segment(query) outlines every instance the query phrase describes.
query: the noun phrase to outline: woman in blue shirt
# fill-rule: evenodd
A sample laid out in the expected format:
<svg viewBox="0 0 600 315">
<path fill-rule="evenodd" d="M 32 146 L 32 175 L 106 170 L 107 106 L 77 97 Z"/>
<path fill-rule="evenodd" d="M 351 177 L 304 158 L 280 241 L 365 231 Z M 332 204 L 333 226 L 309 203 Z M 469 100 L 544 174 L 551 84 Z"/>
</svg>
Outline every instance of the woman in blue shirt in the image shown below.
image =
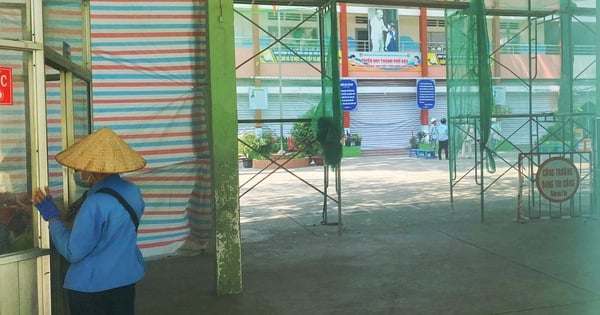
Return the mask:
<svg viewBox="0 0 600 315">
<path fill-rule="evenodd" d="M 135 184 L 120 177 L 119 173 L 134 171 L 144 167 L 147 162 L 109 128 L 105 127 L 86 137 L 74 145 L 58 154 L 55 159 L 61 164 L 75 170 L 74 176 L 76 184 L 89 188 L 74 221 L 72 228 L 64 224 L 60 212 L 54 203 L 47 187 L 43 191 L 39 188 L 33 191 L 33 202 L 44 219 L 49 222 L 50 234 L 53 243 L 58 251 L 70 264 L 64 282 L 64 288 L 68 291 L 69 306 L 71 315 L 84 314 L 134 314 L 135 296 L 135 284 L 145 275 L 145 264 L 140 250 L 137 245 L 137 227 L 145 206 L 140 189 Z"/>
</svg>

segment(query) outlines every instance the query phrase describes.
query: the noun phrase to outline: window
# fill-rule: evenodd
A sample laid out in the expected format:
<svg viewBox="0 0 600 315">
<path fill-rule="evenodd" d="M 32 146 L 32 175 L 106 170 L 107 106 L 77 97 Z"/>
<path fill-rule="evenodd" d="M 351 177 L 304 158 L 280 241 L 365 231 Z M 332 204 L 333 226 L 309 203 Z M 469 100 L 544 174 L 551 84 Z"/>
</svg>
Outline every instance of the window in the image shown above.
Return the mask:
<svg viewBox="0 0 600 315">
<path fill-rule="evenodd" d="M 33 236 L 33 220 L 31 200 L 31 172 L 30 162 L 31 158 L 30 143 L 29 117 L 27 107 L 31 104 L 27 90 L 31 87 L 30 77 L 27 73 L 29 69 L 23 65 L 28 65 L 32 56 L 30 52 L 23 52 L 0 49 L 0 58 L 3 62 L 3 66 L 12 70 L 13 101 L 8 104 L 0 106 L 0 114 L 2 121 L 0 129 L 0 255 L 28 249 L 34 247 Z"/>
<path fill-rule="evenodd" d="M 368 29 L 364 28 L 358 28 L 355 30 L 356 40 L 356 50 L 360 52 L 370 51 L 369 50 L 369 36 Z"/>
<path fill-rule="evenodd" d="M 355 19 L 355 23 L 358 24 L 368 24 L 368 17 L 366 16 L 356 16 Z"/>
<path fill-rule="evenodd" d="M 441 27 L 441 28 L 445 27 L 445 19 L 427 19 L 427 26 L 430 27 Z"/>
<path fill-rule="evenodd" d="M 446 36 L 445 32 L 428 32 L 428 40 L 427 38 L 428 44 L 428 51 L 431 52 L 437 52 L 435 53 L 444 52 L 446 49 Z"/>
</svg>

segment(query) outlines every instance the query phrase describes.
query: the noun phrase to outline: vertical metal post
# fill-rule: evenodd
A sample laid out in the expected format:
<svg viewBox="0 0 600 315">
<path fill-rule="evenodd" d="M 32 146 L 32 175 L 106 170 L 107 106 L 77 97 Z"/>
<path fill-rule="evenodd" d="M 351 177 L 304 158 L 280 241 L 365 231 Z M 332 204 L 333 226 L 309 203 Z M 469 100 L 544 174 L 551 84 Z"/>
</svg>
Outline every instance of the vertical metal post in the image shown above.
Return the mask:
<svg viewBox="0 0 600 315">
<path fill-rule="evenodd" d="M 516 221 L 520 223 L 524 223 L 524 220 L 522 212 L 523 208 L 522 204 L 523 200 L 523 188 L 524 184 L 523 167 L 523 158 L 524 154 L 523 153 L 519 153 L 518 158 L 518 183 L 517 206 L 517 212 Z"/>
<path fill-rule="evenodd" d="M 327 207 L 328 201 L 328 196 L 329 176 L 328 167 L 325 163 L 324 168 L 324 188 L 323 199 L 322 220 L 321 224 L 327 224 L 327 217 L 328 205 Z"/>
<path fill-rule="evenodd" d="M 600 66 L 597 65 L 600 60 L 600 8 L 596 7 L 596 34 L 595 38 L 596 58 L 596 102 L 593 111 L 594 115 L 592 147 L 592 175 L 593 179 L 592 202 L 593 207 L 592 211 L 593 215 L 597 215 L 597 213 L 600 208 L 600 197 L 596 197 L 596 192 L 600 192 L 600 168 L 597 166 L 600 161 L 598 153 L 600 149 L 599 125 L 600 101 L 600 93 L 598 92 L 600 89 Z"/>
<path fill-rule="evenodd" d="M 592 211 L 591 209 L 592 216 L 597 216 L 600 208 L 600 197 L 598 197 L 596 193 L 600 191 L 600 168 L 597 166 L 600 161 L 598 151 L 596 151 L 600 149 L 600 145 L 598 142 L 600 138 L 600 117 L 596 117 L 593 121 L 593 137 L 592 141 L 593 147 L 591 154 L 592 155 L 591 159 L 593 162 L 591 166 L 592 182 L 592 189 L 591 193 L 592 203 Z M 600 57 L 600 50 L 597 45 L 597 53 Z M 597 92 L 597 97 L 600 98 L 600 93 Z M 599 71 L 600 67 L 597 67 L 597 74 Z M 600 39 L 598 39 L 599 45 L 600 43 Z M 595 105 L 598 107 L 598 104 Z"/>
<path fill-rule="evenodd" d="M 337 195 L 338 215 L 338 235 L 342 235 L 342 210 L 341 189 L 341 167 L 339 166 L 335 168 L 336 180 L 336 191 Z"/>
<path fill-rule="evenodd" d="M 279 7 L 277 9 L 277 16 L 278 20 L 277 29 L 278 34 L 277 35 L 278 41 L 279 39 L 278 46 L 279 57 L 278 64 L 279 86 L 279 93 L 278 97 L 279 101 L 279 118 L 283 120 L 283 110 L 282 81 L 282 60 L 281 58 L 282 54 L 281 21 L 281 11 Z M 280 140 L 280 154 L 283 154 L 284 150 L 283 129 L 283 122 L 280 122 L 280 132 L 279 136 Z"/>
</svg>

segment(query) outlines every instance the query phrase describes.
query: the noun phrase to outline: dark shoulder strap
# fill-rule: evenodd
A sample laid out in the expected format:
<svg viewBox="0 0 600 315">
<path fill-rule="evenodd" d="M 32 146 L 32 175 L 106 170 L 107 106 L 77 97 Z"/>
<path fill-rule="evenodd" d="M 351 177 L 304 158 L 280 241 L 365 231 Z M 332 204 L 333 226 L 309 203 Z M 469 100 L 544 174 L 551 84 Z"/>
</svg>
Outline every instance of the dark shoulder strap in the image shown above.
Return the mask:
<svg viewBox="0 0 600 315">
<path fill-rule="evenodd" d="M 107 187 L 102 187 L 104 188 L 101 188 L 96 192 L 108 194 L 112 196 L 118 200 L 127 211 L 128 212 L 135 227 L 136 231 L 137 231 L 139 224 L 139 219 L 133 209 L 129 204 L 119 193 L 112 189 Z"/>
</svg>

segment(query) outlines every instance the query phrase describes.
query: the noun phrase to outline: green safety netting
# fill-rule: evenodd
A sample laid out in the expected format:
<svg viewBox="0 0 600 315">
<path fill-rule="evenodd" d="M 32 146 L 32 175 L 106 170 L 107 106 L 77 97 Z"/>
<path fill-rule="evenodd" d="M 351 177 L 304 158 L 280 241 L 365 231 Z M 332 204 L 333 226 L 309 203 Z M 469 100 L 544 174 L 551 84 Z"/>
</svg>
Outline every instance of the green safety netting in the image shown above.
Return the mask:
<svg viewBox="0 0 600 315">
<path fill-rule="evenodd" d="M 454 149 L 461 147 L 468 136 L 479 137 L 479 149 L 483 151 L 488 140 L 493 105 L 487 25 L 483 1 L 473 0 L 468 9 L 462 11 L 448 12 L 447 23 L 447 65 L 448 87 L 448 102 L 450 133 L 451 144 Z M 489 161 L 493 164 L 493 158 Z"/>
<path fill-rule="evenodd" d="M 495 0 L 471 0 L 466 10 L 446 10 L 447 68 L 447 92 L 451 155 L 455 159 L 460 159 L 466 143 L 475 143 L 475 166 L 465 166 L 465 174 L 475 169 L 486 170 L 494 182 L 517 165 L 514 161 L 516 154 L 526 154 L 571 152 L 575 155 L 598 150 L 596 118 L 600 97 L 597 92 L 599 68 L 597 64 L 600 27 L 597 22 L 598 13 L 596 0 Z M 459 163 L 451 163 L 452 178 L 457 182 L 466 177 L 458 173 Z M 597 182 L 598 170 L 593 168 L 594 181 L 592 190 L 597 191 L 600 187 Z M 489 187 L 482 185 L 483 177 L 477 176 L 477 182 L 483 192 Z M 598 159 L 596 153 L 592 165 L 597 165 Z M 497 167 L 506 170 L 495 174 Z"/>
<path fill-rule="evenodd" d="M 340 73 L 338 64 L 338 44 L 336 3 L 332 0 L 322 11 L 322 23 L 321 32 L 323 65 L 322 70 L 322 98 L 317 109 L 314 113 L 313 120 L 313 128 L 321 145 L 324 159 L 327 165 L 334 167 L 339 166 L 342 156 L 342 146 L 341 142 L 342 132 L 342 119 L 340 97 Z"/>
<path fill-rule="evenodd" d="M 573 120 L 567 131 L 557 132 L 553 140 L 572 142 L 573 133 L 569 129 L 582 127 L 577 125 L 577 120 L 567 115 L 584 112 L 591 114 L 596 111 L 597 96 L 596 65 L 598 34 L 596 22 L 595 1 L 574 1 L 564 0 L 542 1 L 494 1 L 472 0 L 468 9 L 447 12 L 447 53 L 448 105 L 453 149 L 458 150 L 467 137 L 477 137 L 479 148 L 482 152 L 495 149 L 487 145 L 490 138 L 493 116 L 501 120 L 512 114 L 533 116 L 548 113 L 563 115 L 562 122 Z M 558 97 L 555 107 L 538 106 L 542 99 L 537 92 L 544 91 L 550 85 L 559 86 Z M 529 96 L 521 96 L 519 104 L 501 103 L 494 97 L 495 87 L 508 94 L 515 91 Z M 535 125 L 530 133 L 529 148 L 523 148 L 524 143 L 518 143 L 523 151 L 535 150 L 540 144 L 540 139 L 548 130 L 537 131 Z"/>
</svg>

